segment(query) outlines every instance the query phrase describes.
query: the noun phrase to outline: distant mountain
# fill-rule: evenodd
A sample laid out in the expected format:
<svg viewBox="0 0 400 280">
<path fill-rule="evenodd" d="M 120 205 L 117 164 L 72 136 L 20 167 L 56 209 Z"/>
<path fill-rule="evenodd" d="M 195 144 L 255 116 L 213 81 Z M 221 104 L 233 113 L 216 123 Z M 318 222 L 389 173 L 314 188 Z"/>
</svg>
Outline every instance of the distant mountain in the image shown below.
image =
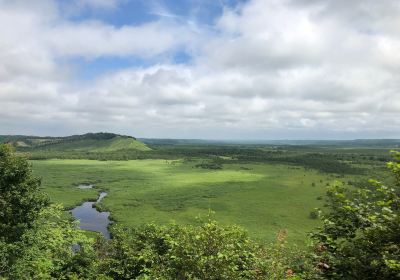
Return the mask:
<svg viewBox="0 0 400 280">
<path fill-rule="evenodd" d="M 39 151 L 43 150 L 47 151 L 64 152 L 70 151 L 89 152 L 111 152 L 121 150 L 132 150 L 145 151 L 150 149 L 147 145 L 139 141 L 135 137 L 101 132 L 99 133 L 89 133 L 81 135 L 76 135 L 64 137 L 43 137 L 33 136 L 11 135 L 6 135 L 0 136 L 0 143 L 8 143 L 14 146 L 19 151 Z"/>
</svg>

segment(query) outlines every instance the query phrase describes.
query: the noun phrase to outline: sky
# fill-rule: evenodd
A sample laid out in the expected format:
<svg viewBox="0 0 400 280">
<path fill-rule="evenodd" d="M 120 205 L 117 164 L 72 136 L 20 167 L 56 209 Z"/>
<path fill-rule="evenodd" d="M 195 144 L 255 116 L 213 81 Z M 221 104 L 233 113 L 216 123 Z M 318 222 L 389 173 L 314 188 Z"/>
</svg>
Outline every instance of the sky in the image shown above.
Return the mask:
<svg viewBox="0 0 400 280">
<path fill-rule="evenodd" d="M 150 138 L 251 139 L 327 139 L 400 138 L 400 0 L 122 0 L 0 0 L 0 134 L 46 135 L 57 136 L 103 131 Z"/>
</svg>

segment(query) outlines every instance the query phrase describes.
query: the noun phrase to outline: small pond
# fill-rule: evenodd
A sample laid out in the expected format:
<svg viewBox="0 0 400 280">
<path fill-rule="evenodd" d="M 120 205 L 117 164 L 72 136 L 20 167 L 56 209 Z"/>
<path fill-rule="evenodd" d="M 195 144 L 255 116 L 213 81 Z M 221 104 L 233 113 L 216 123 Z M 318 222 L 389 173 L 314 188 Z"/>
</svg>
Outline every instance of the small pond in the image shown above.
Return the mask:
<svg viewBox="0 0 400 280">
<path fill-rule="evenodd" d="M 110 222 L 109 218 L 110 212 L 99 212 L 94 206 L 95 203 L 99 203 L 107 194 L 106 192 L 101 192 L 96 202 L 84 202 L 82 205 L 78 206 L 71 210 L 72 215 L 78 220 L 80 221 L 79 227 L 84 230 L 96 231 L 102 233 L 106 239 L 110 239 L 110 233 L 108 230 L 108 226 Z"/>
<path fill-rule="evenodd" d="M 95 186 L 92 184 L 81 184 L 77 186 L 77 188 L 82 189 L 91 189 Z"/>
</svg>

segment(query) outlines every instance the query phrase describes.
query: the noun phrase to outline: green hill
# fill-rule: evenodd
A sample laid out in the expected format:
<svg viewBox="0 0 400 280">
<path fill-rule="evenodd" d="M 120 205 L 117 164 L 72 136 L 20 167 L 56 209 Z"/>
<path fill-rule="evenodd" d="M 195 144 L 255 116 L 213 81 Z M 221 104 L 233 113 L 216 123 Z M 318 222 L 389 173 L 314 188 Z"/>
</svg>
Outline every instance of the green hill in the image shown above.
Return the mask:
<svg viewBox="0 0 400 280">
<path fill-rule="evenodd" d="M 139 141 L 135 138 L 131 136 L 127 136 L 110 133 L 102 133 L 89 133 L 81 135 L 76 135 L 64 137 L 48 137 L 26 136 L 22 136 L 18 135 L 14 136 L 0 136 L 0 143 L 9 143 L 15 147 L 17 151 L 29 152 L 40 151 L 67 152 L 94 152 L 98 153 L 119 151 L 124 150 L 146 151 L 151 150 L 147 145 Z"/>
</svg>

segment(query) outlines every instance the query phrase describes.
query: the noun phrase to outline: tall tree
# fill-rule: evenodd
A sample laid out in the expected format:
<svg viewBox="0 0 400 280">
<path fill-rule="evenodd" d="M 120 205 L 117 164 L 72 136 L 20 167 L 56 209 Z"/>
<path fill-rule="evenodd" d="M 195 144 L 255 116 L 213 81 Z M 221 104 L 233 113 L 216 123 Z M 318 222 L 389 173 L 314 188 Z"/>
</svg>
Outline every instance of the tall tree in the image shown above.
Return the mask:
<svg viewBox="0 0 400 280">
<path fill-rule="evenodd" d="M 82 231 L 77 228 L 76 224 L 67 219 L 63 215 L 63 207 L 59 205 L 50 205 L 48 197 L 40 189 L 40 180 L 32 175 L 32 171 L 29 163 L 25 158 L 16 156 L 8 145 L 0 145 L 0 279 L 107 279 L 96 273 L 96 263 L 95 253 L 92 247 L 92 240 L 86 237 Z M 79 251 L 73 248 L 79 245 Z"/>
<path fill-rule="evenodd" d="M 25 158 L 14 155 L 9 145 L 0 145 L 0 239 L 8 243 L 18 241 L 25 231 L 32 227 L 33 223 L 38 217 L 40 211 L 49 205 L 49 200 L 45 194 L 40 191 L 40 179 L 33 176 L 30 165 Z"/>
</svg>

